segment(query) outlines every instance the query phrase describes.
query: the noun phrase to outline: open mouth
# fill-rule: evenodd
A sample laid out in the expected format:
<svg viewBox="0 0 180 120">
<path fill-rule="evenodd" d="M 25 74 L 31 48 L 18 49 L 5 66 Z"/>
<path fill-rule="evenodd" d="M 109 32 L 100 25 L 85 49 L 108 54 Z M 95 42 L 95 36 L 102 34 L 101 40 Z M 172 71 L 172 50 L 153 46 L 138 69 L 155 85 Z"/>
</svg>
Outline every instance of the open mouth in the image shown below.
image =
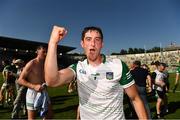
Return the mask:
<svg viewBox="0 0 180 120">
<path fill-rule="evenodd" d="M 95 52 L 95 49 L 90 49 L 90 52 Z"/>
</svg>

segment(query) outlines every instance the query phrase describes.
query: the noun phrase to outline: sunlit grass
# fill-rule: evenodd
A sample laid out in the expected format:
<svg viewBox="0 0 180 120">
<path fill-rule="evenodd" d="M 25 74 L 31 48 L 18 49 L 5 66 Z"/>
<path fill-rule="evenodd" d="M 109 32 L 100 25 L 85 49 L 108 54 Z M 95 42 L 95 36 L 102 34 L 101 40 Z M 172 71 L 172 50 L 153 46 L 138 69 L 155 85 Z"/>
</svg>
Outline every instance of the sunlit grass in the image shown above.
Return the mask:
<svg viewBox="0 0 180 120">
<path fill-rule="evenodd" d="M 75 119 L 76 117 L 76 111 L 78 103 L 78 100 L 77 93 L 73 93 L 69 94 L 67 91 L 67 86 L 63 86 L 65 87 L 52 88 L 48 88 L 49 95 L 51 96 L 51 101 L 53 105 L 54 119 Z M 180 92 L 174 93 L 172 93 L 171 90 L 168 94 L 169 102 L 169 113 L 163 118 L 170 119 L 176 119 L 180 118 Z M 11 109 L 13 108 L 4 108 L 0 106 L 0 119 L 10 119 L 11 115 Z M 153 117 L 155 114 L 155 105 L 156 101 L 154 100 L 150 102 L 150 107 L 152 111 Z M 170 77 L 170 89 L 172 89 L 174 82 L 175 74 L 171 74 Z M 0 85 L 2 85 L 2 76 L 0 73 Z M 128 109 L 127 105 L 125 105 L 125 110 Z M 176 89 L 179 91 L 180 91 L 180 86 Z M 23 118 L 26 118 L 26 116 L 23 116 Z"/>
</svg>

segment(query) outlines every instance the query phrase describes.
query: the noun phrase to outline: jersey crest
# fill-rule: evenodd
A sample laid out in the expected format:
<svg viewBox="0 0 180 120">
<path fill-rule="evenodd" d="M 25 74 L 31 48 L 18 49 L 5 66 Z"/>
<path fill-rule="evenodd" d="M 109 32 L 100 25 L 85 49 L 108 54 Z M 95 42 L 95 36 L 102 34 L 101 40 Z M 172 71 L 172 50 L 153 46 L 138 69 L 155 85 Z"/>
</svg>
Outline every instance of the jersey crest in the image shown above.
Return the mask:
<svg viewBox="0 0 180 120">
<path fill-rule="evenodd" d="M 106 79 L 111 80 L 113 79 L 113 72 L 106 72 Z"/>
</svg>

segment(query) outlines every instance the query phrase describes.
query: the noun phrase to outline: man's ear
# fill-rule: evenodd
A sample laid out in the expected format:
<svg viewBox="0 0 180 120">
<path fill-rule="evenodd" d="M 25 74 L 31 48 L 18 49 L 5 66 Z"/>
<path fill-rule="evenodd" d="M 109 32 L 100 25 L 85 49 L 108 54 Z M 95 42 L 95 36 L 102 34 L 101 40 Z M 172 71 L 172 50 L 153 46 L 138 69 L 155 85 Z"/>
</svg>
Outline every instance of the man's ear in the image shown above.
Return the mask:
<svg viewBox="0 0 180 120">
<path fill-rule="evenodd" d="M 104 46 L 104 42 L 102 42 L 102 49 Z"/>
<path fill-rule="evenodd" d="M 81 40 L 81 44 L 80 42 L 82 48 L 84 48 L 84 44 L 83 40 Z"/>
</svg>

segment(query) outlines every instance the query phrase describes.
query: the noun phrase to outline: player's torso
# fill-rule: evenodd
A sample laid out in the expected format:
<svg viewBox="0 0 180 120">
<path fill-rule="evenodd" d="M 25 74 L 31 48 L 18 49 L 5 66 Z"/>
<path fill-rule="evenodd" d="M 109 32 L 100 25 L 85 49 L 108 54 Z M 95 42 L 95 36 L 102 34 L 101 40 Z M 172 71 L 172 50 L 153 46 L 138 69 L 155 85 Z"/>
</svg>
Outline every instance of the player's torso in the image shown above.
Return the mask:
<svg viewBox="0 0 180 120">
<path fill-rule="evenodd" d="M 84 61 L 77 64 L 77 80 L 79 85 L 83 85 L 81 86 L 84 87 L 90 88 L 94 91 L 95 89 L 98 93 L 99 92 L 105 93 L 112 92 L 117 85 L 119 88 L 119 81 L 121 77 L 122 69 L 120 62 L 121 61 L 109 61 L 105 63 L 101 63 L 99 66 L 95 67 L 91 66 L 92 65 L 87 64 L 87 61 Z"/>
<path fill-rule="evenodd" d="M 123 113 L 121 108 L 122 108 L 121 104 L 122 106 L 123 93 L 123 89 L 120 84 L 119 82 L 122 75 L 122 65 L 120 60 L 112 60 L 114 61 L 109 60 L 108 62 L 102 63 L 98 66 L 94 67 L 88 64 L 87 61 L 79 62 L 77 65 L 76 71 L 77 77 L 78 91 L 81 108 L 81 113 L 86 115 L 86 111 L 92 118 L 94 114 L 94 118 L 98 113 L 100 114 L 96 117 L 103 115 L 104 117 L 106 116 L 110 116 L 110 112 L 115 111 L 119 114 L 119 113 Z M 91 114 L 89 114 L 89 113 L 93 113 Z"/>
<path fill-rule="evenodd" d="M 27 76 L 28 80 L 29 81 L 32 83 L 35 83 L 40 84 L 44 83 L 45 79 L 44 81 L 44 65 L 43 64 L 39 62 L 33 61 L 33 63 L 31 67 L 31 69 L 28 74 L 28 78 Z"/>
</svg>

